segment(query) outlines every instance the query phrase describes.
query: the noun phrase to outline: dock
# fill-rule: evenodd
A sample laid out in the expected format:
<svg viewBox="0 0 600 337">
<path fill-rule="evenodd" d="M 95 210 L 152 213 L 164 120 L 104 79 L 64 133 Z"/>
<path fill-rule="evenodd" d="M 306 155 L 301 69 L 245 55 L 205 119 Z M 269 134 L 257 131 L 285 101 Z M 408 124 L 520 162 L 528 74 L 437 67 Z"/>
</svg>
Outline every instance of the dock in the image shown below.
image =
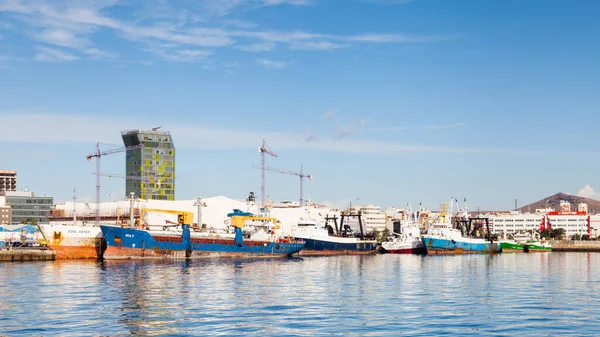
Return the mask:
<svg viewBox="0 0 600 337">
<path fill-rule="evenodd" d="M 0 262 L 27 261 L 54 261 L 56 256 L 55 251 L 45 248 L 24 248 L 22 249 L 17 248 L 10 250 L 0 250 Z"/>
<path fill-rule="evenodd" d="M 600 252 L 600 241 L 575 241 L 553 240 L 548 241 L 552 247 L 552 251 L 557 252 Z"/>
</svg>

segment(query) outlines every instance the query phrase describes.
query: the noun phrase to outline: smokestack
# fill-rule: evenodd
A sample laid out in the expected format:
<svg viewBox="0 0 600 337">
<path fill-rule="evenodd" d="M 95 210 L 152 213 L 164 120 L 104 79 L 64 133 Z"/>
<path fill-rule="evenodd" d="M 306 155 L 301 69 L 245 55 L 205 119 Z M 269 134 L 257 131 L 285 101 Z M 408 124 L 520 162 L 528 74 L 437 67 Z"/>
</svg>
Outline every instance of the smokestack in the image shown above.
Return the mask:
<svg viewBox="0 0 600 337">
<path fill-rule="evenodd" d="M 518 209 L 518 202 L 516 198 L 515 199 L 515 211 L 519 210 Z"/>
</svg>

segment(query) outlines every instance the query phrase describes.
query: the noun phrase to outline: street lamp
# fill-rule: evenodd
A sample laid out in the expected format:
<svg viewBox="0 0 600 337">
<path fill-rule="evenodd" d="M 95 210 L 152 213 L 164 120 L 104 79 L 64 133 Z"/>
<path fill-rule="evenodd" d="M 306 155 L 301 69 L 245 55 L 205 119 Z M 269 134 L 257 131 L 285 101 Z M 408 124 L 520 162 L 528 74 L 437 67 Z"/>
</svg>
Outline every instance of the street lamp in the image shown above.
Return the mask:
<svg viewBox="0 0 600 337">
<path fill-rule="evenodd" d="M 197 216 L 198 220 L 197 221 L 199 230 L 201 227 L 202 229 L 202 207 L 205 207 L 206 205 L 201 197 L 197 197 L 193 205 L 196 206 L 197 206 Z"/>
</svg>

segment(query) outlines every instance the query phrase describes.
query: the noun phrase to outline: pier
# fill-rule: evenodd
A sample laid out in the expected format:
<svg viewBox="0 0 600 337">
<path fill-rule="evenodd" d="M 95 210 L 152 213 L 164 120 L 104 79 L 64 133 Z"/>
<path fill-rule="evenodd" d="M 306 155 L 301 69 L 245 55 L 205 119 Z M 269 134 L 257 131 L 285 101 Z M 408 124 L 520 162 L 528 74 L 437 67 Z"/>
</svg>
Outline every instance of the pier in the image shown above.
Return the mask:
<svg viewBox="0 0 600 337">
<path fill-rule="evenodd" d="M 549 241 L 552 247 L 552 251 L 557 252 L 600 252 L 600 241 L 576 241 L 554 240 Z"/>
<path fill-rule="evenodd" d="M 50 249 L 40 248 L 27 248 L 21 249 L 18 248 L 10 250 L 0 250 L 0 262 L 25 261 L 51 261 L 55 260 L 55 251 Z"/>
</svg>

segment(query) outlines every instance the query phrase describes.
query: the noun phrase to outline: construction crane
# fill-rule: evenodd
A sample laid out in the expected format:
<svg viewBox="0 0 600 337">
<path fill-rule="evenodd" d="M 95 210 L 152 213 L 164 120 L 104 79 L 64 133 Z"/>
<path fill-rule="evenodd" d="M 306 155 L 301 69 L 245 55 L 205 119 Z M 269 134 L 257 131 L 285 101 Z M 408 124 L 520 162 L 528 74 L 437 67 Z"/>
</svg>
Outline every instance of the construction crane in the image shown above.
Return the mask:
<svg viewBox="0 0 600 337">
<path fill-rule="evenodd" d="M 265 202 L 265 172 L 266 168 L 265 161 L 265 154 L 267 154 L 273 157 L 278 157 L 276 153 L 273 152 L 268 148 L 266 143 L 264 139 L 263 138 L 262 143 L 262 144 L 258 149 L 261 154 L 261 197 L 262 207 L 264 210 L 266 205 Z"/>
<path fill-rule="evenodd" d="M 149 182 L 151 178 L 147 177 L 143 177 L 128 175 L 119 174 L 109 173 L 105 173 L 103 172 L 99 174 L 102 176 L 114 178 L 121 178 L 133 180 L 144 180 L 145 182 Z M 95 175 L 96 175 L 96 173 L 92 173 Z"/>
<path fill-rule="evenodd" d="M 117 174 L 111 173 L 105 173 L 103 172 L 99 175 L 111 178 L 122 178 L 130 180 L 139 180 L 148 183 L 150 182 L 150 178 L 148 177 L 142 177 L 130 175 Z M 95 175 L 96 175 L 96 173 L 92 173 Z"/>
<path fill-rule="evenodd" d="M 300 172 L 296 172 L 292 171 L 273 168 L 267 167 L 264 168 L 264 170 L 269 171 L 283 173 L 281 174 L 295 175 L 299 177 L 300 179 L 300 196 L 299 203 L 300 201 L 300 206 L 304 206 L 303 191 L 303 184 L 304 178 L 308 178 L 309 180 L 313 180 L 313 176 L 309 174 L 305 174 L 303 170 L 303 166 L 301 164 L 301 167 Z M 262 168 L 257 166 L 253 166 L 253 168 Z"/>
<path fill-rule="evenodd" d="M 97 227 L 100 221 L 100 206 L 101 172 L 100 173 L 101 166 L 101 157 L 107 155 L 125 151 L 132 150 L 144 147 L 144 143 L 132 146 L 104 151 L 100 151 L 100 143 L 96 143 L 96 152 L 93 154 L 87 155 L 86 158 L 89 162 L 92 158 L 96 158 L 96 202 L 95 219 Z"/>
</svg>

